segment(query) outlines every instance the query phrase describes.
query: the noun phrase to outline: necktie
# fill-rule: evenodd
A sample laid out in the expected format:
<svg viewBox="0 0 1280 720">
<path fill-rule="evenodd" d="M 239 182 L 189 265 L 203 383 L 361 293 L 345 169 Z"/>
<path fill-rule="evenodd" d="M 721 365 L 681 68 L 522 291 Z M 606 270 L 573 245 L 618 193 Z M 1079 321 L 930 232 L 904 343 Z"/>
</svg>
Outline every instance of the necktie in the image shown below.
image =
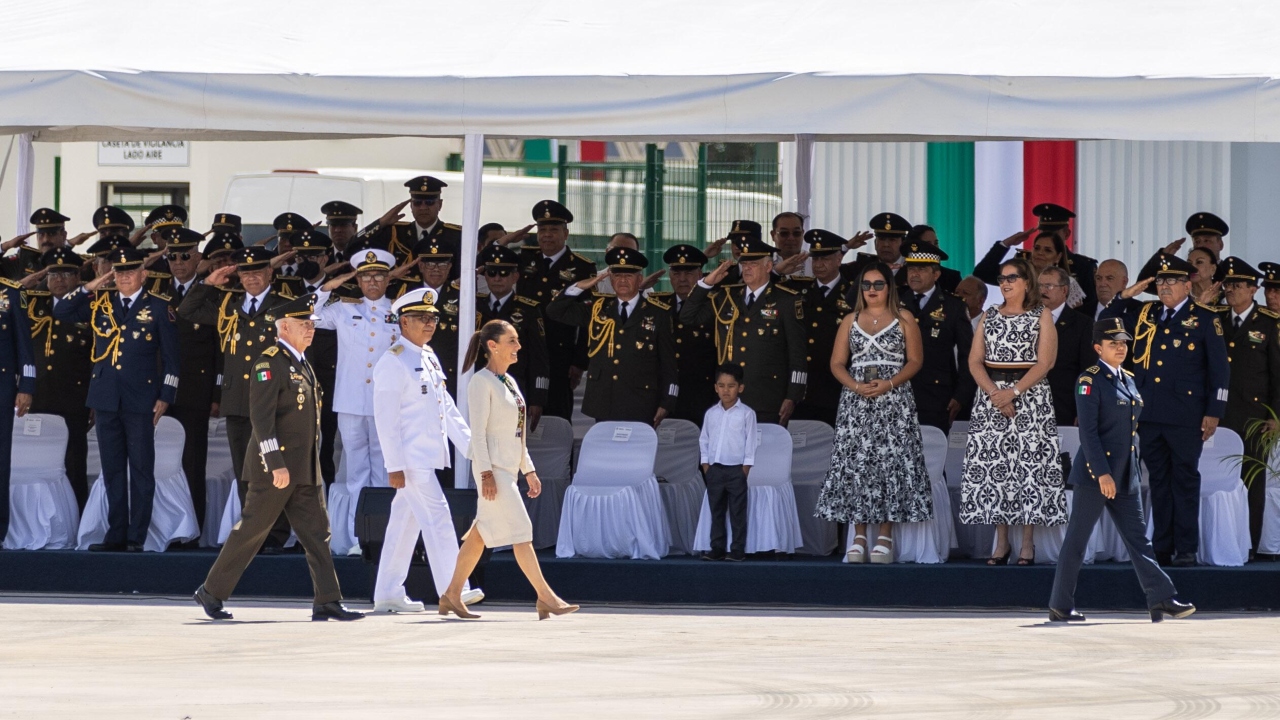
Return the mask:
<svg viewBox="0 0 1280 720">
<path fill-rule="evenodd" d="M 552 259 L 549 257 L 543 256 L 542 260 L 543 270 L 544 273 L 549 273 L 551 268 L 552 263 Z"/>
<path fill-rule="evenodd" d="M 122 295 L 121 300 L 124 312 L 127 314 L 131 306 L 131 302 L 130 298 L 124 297 Z"/>
<path fill-rule="evenodd" d="M 915 299 L 918 306 L 923 306 L 924 298 L 925 297 L 923 293 L 915 293 Z"/>
<path fill-rule="evenodd" d="M 180 301 L 183 299 L 185 292 L 184 286 L 180 284 L 175 287 L 175 294 L 176 298 Z"/>
<path fill-rule="evenodd" d="M 621 323 L 624 324 L 628 321 L 628 303 L 620 303 L 620 315 Z"/>
<path fill-rule="evenodd" d="M 821 296 L 823 299 L 827 298 L 830 292 L 831 288 L 828 286 L 822 286 L 821 291 Z"/>
<path fill-rule="evenodd" d="M 496 315 L 500 312 L 501 302 L 499 299 L 495 298 L 492 303 L 492 312 Z"/>
<path fill-rule="evenodd" d="M 746 307 L 750 307 L 754 303 L 755 299 L 755 292 L 748 292 L 745 305 Z"/>
<path fill-rule="evenodd" d="M 1233 329 L 1237 331 L 1241 328 L 1242 321 L 1239 315 L 1233 315 Z"/>
<path fill-rule="evenodd" d="M 1171 312 L 1169 308 L 1165 307 L 1163 311 L 1161 319 L 1161 323 L 1165 323 L 1169 320 L 1171 316 Z"/>
<path fill-rule="evenodd" d="M 248 313 L 251 316 L 256 315 L 258 306 L 258 302 L 256 298 L 251 298 L 250 305 Z"/>
</svg>

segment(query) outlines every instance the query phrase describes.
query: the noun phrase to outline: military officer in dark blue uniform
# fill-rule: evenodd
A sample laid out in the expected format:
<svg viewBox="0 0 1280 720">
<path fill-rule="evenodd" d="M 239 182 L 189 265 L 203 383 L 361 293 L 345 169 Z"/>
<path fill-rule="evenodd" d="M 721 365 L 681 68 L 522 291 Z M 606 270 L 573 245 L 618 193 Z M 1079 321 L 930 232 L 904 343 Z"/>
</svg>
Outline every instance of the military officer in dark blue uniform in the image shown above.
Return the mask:
<svg viewBox="0 0 1280 720">
<path fill-rule="evenodd" d="M 948 433 L 954 419 L 972 405 L 977 389 L 968 368 L 967 360 L 973 339 L 973 329 L 964 302 L 938 284 L 942 274 L 941 261 L 948 259 L 946 253 L 931 243 L 921 240 L 909 240 L 903 248 L 907 286 L 899 295 L 905 308 L 911 312 L 918 322 L 923 350 L 923 364 L 919 372 L 912 378 L 911 385 L 921 425 L 934 426 Z"/>
<path fill-rule="evenodd" d="M 279 259 L 275 261 L 275 278 L 273 282 L 273 289 L 290 297 L 295 296 L 296 284 L 302 259 L 295 254 L 291 257 L 286 255 L 295 249 L 293 244 L 294 236 L 314 229 L 313 224 L 299 213 L 286 212 L 278 215 L 273 221 L 273 226 L 276 231 L 277 242 L 275 251 Z"/>
<path fill-rule="evenodd" d="M 483 268 L 488 291 L 476 294 L 476 328 L 481 327 L 490 320 L 501 319 L 511 323 L 517 330 L 522 347 L 515 362 L 506 373 L 514 378 L 526 401 L 530 429 L 535 431 L 546 403 L 549 384 L 548 355 L 542 310 L 537 301 L 517 294 L 515 290 L 520 280 L 519 257 L 515 250 L 495 243 L 486 247 L 480 254 L 479 263 Z"/>
<path fill-rule="evenodd" d="M 1224 330 L 1230 367 L 1230 392 L 1222 425 L 1236 432 L 1245 442 L 1247 455 L 1253 460 L 1244 466 L 1248 490 L 1251 542 L 1255 554 L 1260 540 L 1266 500 L 1266 449 L 1259 431 L 1250 432 L 1255 423 L 1270 423 L 1280 411 L 1280 315 L 1254 301 L 1262 273 L 1241 259 L 1232 256 L 1220 260 L 1213 280 L 1221 285 L 1226 305 L 1218 308 Z"/>
<path fill-rule="evenodd" d="M 1070 221 L 1077 216 L 1069 209 L 1053 203 L 1040 203 L 1033 207 L 1032 212 L 1038 219 L 1037 227 L 1015 234 L 994 244 L 991 249 L 974 268 L 974 275 L 989 284 L 994 284 L 1002 261 L 1010 247 L 1020 246 L 1034 235 L 1036 239 L 1032 246 L 1039 246 L 1044 253 L 1066 256 L 1058 262 L 1072 275 L 1084 296 L 1082 302 L 1072 308 L 1092 318 L 1098 306 L 1096 284 L 1097 260 L 1070 251 L 1068 241 L 1072 234 Z M 1046 260 L 1035 261 L 1036 253 L 1032 251 L 1027 259 L 1039 273 L 1053 261 L 1045 254 Z"/>
<path fill-rule="evenodd" d="M 799 290 L 804 301 L 804 317 L 802 321 L 807 333 L 806 355 L 808 363 L 807 390 L 794 415 L 795 419 L 816 420 L 835 426 L 842 386 L 834 377 L 830 368 L 832 350 L 840 323 L 852 309 L 849 300 L 855 281 L 842 276 L 841 269 L 845 239 L 834 233 L 820 229 L 811 229 L 803 235 L 808 245 L 814 276 L 793 276 L 785 282 L 790 287 Z"/>
<path fill-rule="evenodd" d="M 412 258 L 414 246 L 423 239 L 433 238 L 456 247 L 461 247 L 461 229 L 459 225 L 443 222 L 439 216 L 443 206 L 442 191 L 448 184 L 432 176 L 420 176 L 403 183 L 409 189 L 410 199 L 396 205 L 376 221 L 357 234 L 356 239 L 372 241 L 374 247 L 380 247 L 394 254 L 398 265 Z M 410 211 L 412 222 L 402 222 L 406 205 Z M 456 271 L 451 279 L 457 279 Z"/>
<path fill-rule="evenodd" d="M 437 237 L 427 237 L 413 246 L 413 257 L 418 273 L 417 281 L 407 279 L 394 291 L 397 298 L 406 292 L 424 287 L 431 289 L 435 296 L 435 304 L 439 312 L 437 328 L 428 343 L 437 356 L 446 375 L 447 389 L 450 394 L 456 395 L 458 355 L 458 332 L 460 305 L 460 281 L 450 279 L 456 277 L 454 273 L 456 246 Z"/>
<path fill-rule="evenodd" d="M 358 233 L 357 219 L 363 212 L 361 208 L 341 200 L 326 202 L 320 209 L 325 216 L 325 222 L 327 233 L 331 239 L 333 246 L 331 251 L 330 264 L 341 262 L 350 243 Z"/>
<path fill-rule="evenodd" d="M 1192 605 L 1175 600 L 1175 588 L 1167 575 L 1158 567 L 1150 541 L 1146 537 L 1140 491 L 1139 459 L 1135 438 L 1139 415 L 1143 413 L 1143 398 L 1129 372 L 1122 368 L 1131 336 L 1119 317 L 1096 321 L 1093 330 L 1093 343 L 1100 360 L 1080 374 L 1074 389 L 1081 445 L 1073 464 L 1070 479 L 1074 489 L 1070 519 L 1059 557 L 1049 608 L 1050 622 L 1084 621 L 1086 617 L 1075 611 L 1074 595 L 1079 573 L 1091 534 L 1104 509 L 1109 513 L 1126 546 L 1146 597 L 1153 622 L 1160 622 L 1166 614 L 1180 619 L 1196 611 Z"/>
<path fill-rule="evenodd" d="M 1142 456 L 1149 470 L 1154 530 L 1153 543 L 1158 560 L 1168 559 L 1176 566 L 1195 566 L 1199 542 L 1200 457 L 1204 442 L 1212 436 L 1226 411 L 1230 373 L 1221 319 L 1213 310 L 1189 299 L 1192 264 L 1160 251 L 1141 269 L 1138 282 L 1118 294 L 1103 312 L 1100 319 L 1121 317 L 1135 339 L 1134 366 L 1137 386 L 1145 398 L 1147 418 L 1139 428 Z M 1155 280 L 1158 302 L 1142 302 L 1133 298 Z"/>
<path fill-rule="evenodd" d="M 574 216 L 566 207 L 555 201 L 543 199 L 533 207 L 532 215 L 537 227 L 537 245 L 522 254 L 522 268 L 517 292 L 522 296 L 537 301 L 543 310 L 550 369 L 550 383 L 545 414 L 571 419 L 574 402 L 573 394 L 588 364 L 586 331 L 547 319 L 544 311 L 556 293 L 573 284 L 596 275 L 596 264 L 567 247 L 568 227 Z"/>
<path fill-rule="evenodd" d="M 36 383 L 36 370 L 33 354 L 31 332 L 25 301 L 17 283 L 7 278 L 0 278 L 0 379 L 0 408 L 15 407 L 16 413 L 0 410 L 0 541 L 7 535 L 9 520 L 9 493 L 12 440 L 14 418 L 25 416 L 31 407 Z"/>
<path fill-rule="evenodd" d="M 668 306 L 672 324 L 680 394 L 670 417 L 687 420 L 701 426 L 707 409 L 718 401 L 715 391 L 716 349 L 712 323 L 687 323 L 679 318 L 683 305 L 702 276 L 702 269 L 708 259 L 702 251 L 692 245 L 680 244 L 667 249 L 662 258 L 668 267 L 668 276 L 673 292 L 655 292 L 649 295 Z"/>
<path fill-rule="evenodd" d="M 143 252 L 124 247 L 111 254 L 112 272 L 91 282 L 53 309 L 58 320 L 91 324 L 95 339 L 92 358 L 95 363 L 87 403 L 94 411 L 108 504 L 108 528 L 104 541 L 89 548 L 96 551 L 111 550 L 141 551 L 149 530 L 154 492 L 154 428 L 176 397 L 180 368 L 178 336 L 167 301 L 144 290 Z M 102 289 L 114 279 L 116 290 Z"/>
</svg>

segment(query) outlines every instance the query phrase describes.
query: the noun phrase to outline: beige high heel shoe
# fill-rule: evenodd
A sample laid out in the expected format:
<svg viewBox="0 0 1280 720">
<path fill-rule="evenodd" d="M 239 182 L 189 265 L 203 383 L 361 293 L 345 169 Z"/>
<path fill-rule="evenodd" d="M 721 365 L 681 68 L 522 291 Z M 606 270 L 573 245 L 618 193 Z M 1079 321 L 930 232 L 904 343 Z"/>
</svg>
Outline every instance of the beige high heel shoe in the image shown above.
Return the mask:
<svg viewBox="0 0 1280 720">
<path fill-rule="evenodd" d="M 540 621 L 547 619 L 553 615 L 557 616 L 574 613 L 580 609 L 579 605 L 573 604 L 558 608 L 546 604 L 539 599 L 536 603 L 537 612 Z"/>
<path fill-rule="evenodd" d="M 440 598 L 438 609 L 439 615 L 446 616 L 451 612 L 462 619 L 477 619 L 481 617 L 477 614 L 472 613 L 464 606 L 459 606 L 446 596 Z"/>
</svg>

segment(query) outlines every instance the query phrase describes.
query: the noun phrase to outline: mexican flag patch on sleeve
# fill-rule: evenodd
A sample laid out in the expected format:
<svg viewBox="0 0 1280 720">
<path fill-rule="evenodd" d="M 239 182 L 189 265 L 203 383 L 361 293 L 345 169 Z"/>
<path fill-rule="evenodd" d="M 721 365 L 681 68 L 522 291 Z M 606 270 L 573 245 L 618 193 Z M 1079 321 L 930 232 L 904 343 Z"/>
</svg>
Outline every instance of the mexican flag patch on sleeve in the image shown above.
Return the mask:
<svg viewBox="0 0 1280 720">
<path fill-rule="evenodd" d="M 1092 387 L 1091 384 L 1080 383 L 1077 387 L 1077 395 L 1087 396 L 1091 394 Z"/>
<path fill-rule="evenodd" d="M 255 377 L 258 382 L 265 382 L 271 380 L 271 373 L 269 369 L 263 369 L 257 371 Z"/>
</svg>

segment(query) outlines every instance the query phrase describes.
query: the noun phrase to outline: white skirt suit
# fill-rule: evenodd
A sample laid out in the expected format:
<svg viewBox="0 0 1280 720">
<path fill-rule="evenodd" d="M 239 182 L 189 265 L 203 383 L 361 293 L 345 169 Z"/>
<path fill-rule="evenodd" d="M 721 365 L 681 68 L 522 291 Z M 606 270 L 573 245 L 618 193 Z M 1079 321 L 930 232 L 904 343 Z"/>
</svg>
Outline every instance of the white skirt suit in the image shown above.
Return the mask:
<svg viewBox="0 0 1280 720">
<path fill-rule="evenodd" d="M 492 470 L 496 482 L 497 494 L 495 500 L 488 500 L 478 493 L 475 525 L 488 548 L 532 542 L 532 526 L 517 484 L 519 473 L 532 473 L 535 469 L 527 450 L 527 431 L 523 397 L 513 382 L 509 385 L 485 367 L 475 372 L 468 386 L 469 420 L 471 435 L 469 458 L 472 462 L 472 471 L 477 487 L 481 486 L 481 473 Z"/>
</svg>

